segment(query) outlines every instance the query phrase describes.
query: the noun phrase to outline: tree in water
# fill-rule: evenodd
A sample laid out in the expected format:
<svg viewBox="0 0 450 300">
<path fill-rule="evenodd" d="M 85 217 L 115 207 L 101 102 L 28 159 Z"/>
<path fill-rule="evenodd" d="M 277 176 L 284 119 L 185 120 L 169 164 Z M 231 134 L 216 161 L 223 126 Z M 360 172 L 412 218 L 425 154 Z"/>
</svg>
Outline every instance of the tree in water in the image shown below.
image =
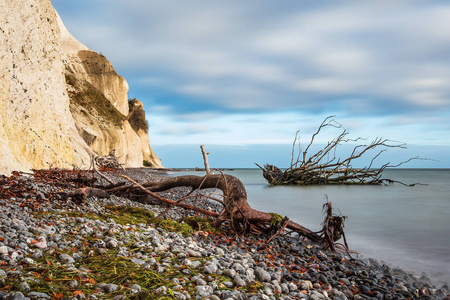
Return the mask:
<svg viewBox="0 0 450 300">
<path fill-rule="evenodd" d="M 389 179 L 381 178 L 384 170 L 388 168 L 394 168 L 415 159 L 424 159 L 417 157 L 411 158 L 396 165 L 392 165 L 387 163 L 378 168 L 372 168 L 374 161 L 384 152 L 389 148 L 406 148 L 405 144 L 387 139 L 379 138 L 374 139 L 371 143 L 358 145 L 354 146 L 349 156 L 342 160 L 337 154 L 337 150 L 339 146 L 352 142 L 356 142 L 366 140 L 360 137 L 355 139 L 347 138 L 350 132 L 332 118 L 335 116 L 328 116 L 321 124 L 317 130 L 312 136 L 310 141 L 305 148 L 301 145 L 299 134 L 300 130 L 296 132 L 295 138 L 293 143 L 290 167 L 283 172 L 278 167 L 268 164 L 263 167 L 255 163 L 258 167 L 262 169 L 264 178 L 272 185 L 304 185 L 327 184 L 386 184 L 396 182 L 403 184 L 403 183 Z M 311 155 L 309 152 L 316 138 L 322 130 L 327 127 L 332 127 L 340 130 L 340 134 L 315 153 Z M 353 167 L 353 162 L 367 154 L 371 150 L 379 151 L 372 158 L 368 166 L 360 168 Z"/>
</svg>

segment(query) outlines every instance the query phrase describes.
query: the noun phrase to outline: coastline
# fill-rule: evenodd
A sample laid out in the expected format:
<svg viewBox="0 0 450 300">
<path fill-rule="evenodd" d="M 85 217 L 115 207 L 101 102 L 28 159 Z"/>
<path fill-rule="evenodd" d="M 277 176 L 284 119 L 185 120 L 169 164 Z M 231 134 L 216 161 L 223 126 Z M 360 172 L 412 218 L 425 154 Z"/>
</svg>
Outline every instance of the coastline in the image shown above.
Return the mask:
<svg viewBox="0 0 450 300">
<path fill-rule="evenodd" d="M 141 213 L 150 212 L 157 216 L 165 207 L 140 204 L 127 199 L 114 196 L 103 199 L 91 197 L 79 205 L 61 195 L 75 189 L 75 184 L 62 186 L 56 181 L 48 181 L 31 176 L 17 174 L 9 178 L 1 177 L 0 210 L 0 299 L 42 299 L 61 298 L 74 299 L 238 299 L 365 299 L 369 298 L 390 299 L 445 299 L 448 287 L 435 286 L 427 277 L 417 277 L 399 269 L 389 267 L 373 258 L 358 259 L 342 254 L 334 254 L 292 237 L 275 237 L 270 244 L 265 243 L 269 237 L 238 237 L 204 231 L 196 231 L 186 236 L 172 230 L 171 226 L 156 226 L 147 222 Z M 123 265 L 137 273 L 143 272 L 148 276 L 153 276 L 151 280 L 139 280 L 129 274 L 107 277 L 101 271 L 90 268 L 95 260 L 111 261 L 111 266 L 99 264 L 98 269 L 103 267 L 113 272 Z M 176 208 L 164 216 L 176 220 L 186 216 L 186 212 Z M 146 179 L 156 176 L 145 170 L 129 170 L 134 176 Z M 186 191 L 180 189 L 167 192 L 164 196 L 175 198 Z"/>
</svg>

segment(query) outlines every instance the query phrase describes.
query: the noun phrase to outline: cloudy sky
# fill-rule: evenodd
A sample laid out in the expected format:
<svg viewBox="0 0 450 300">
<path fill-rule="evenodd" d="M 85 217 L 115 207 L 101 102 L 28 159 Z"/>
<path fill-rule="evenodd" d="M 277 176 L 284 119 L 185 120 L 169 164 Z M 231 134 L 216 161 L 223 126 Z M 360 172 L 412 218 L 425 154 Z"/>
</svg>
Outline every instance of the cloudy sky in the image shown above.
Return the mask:
<svg viewBox="0 0 450 300">
<path fill-rule="evenodd" d="M 350 131 L 351 137 L 382 137 L 407 143 L 409 149 L 383 154 L 379 162 L 396 162 L 418 155 L 441 161 L 417 161 L 409 165 L 415 167 L 450 167 L 450 160 L 447 156 L 450 146 L 450 3 L 446 1 L 305 1 L 293 0 L 256 2 L 232 0 L 227 1 L 193 0 L 176 1 L 124 0 L 52 0 L 54 5 L 71 34 L 91 49 L 105 55 L 130 85 L 129 97 L 142 100 L 150 126 L 150 143 L 166 167 L 193 167 L 203 165 L 199 145 L 204 144 L 211 153 L 209 158 L 212 167 L 252 167 L 254 162 L 276 164 L 283 167 L 290 163 L 291 145 L 296 131 L 300 130 L 305 143 L 325 117 L 331 115 Z M 327 129 L 317 142 L 326 142 L 339 132 Z"/>
</svg>

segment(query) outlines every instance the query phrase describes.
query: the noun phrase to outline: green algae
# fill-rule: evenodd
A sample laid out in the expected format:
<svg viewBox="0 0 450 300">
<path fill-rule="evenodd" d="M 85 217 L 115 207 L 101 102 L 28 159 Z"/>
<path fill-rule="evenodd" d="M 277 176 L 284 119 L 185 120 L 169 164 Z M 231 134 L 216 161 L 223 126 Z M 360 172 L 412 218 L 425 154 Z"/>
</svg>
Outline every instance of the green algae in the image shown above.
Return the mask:
<svg viewBox="0 0 450 300">
<path fill-rule="evenodd" d="M 34 265 L 24 266 L 24 274 L 28 274 L 27 281 L 32 290 L 48 294 L 53 298 L 72 297 L 77 293 L 83 293 L 86 297 L 93 294 L 99 299 L 110 299 L 118 295 L 124 295 L 128 299 L 175 299 L 171 288 L 174 287 L 173 278 L 187 279 L 183 287 L 182 291 L 188 292 L 191 296 L 195 294 L 195 283 L 189 280 L 201 271 L 201 266 L 207 264 L 209 259 L 205 257 L 188 257 L 190 261 L 197 260 L 201 262 L 200 268 L 192 268 L 186 265 L 178 265 L 174 256 L 166 267 L 163 273 L 156 273 L 156 266 L 138 265 L 131 260 L 139 250 L 133 247 L 134 241 L 128 238 L 121 246 L 128 250 L 131 256 L 121 256 L 118 249 L 100 250 L 92 247 L 100 239 L 94 236 L 83 236 L 83 243 L 71 248 L 46 250 L 43 259 L 37 259 Z M 189 217 L 182 222 L 155 219 L 152 212 L 143 208 L 127 206 L 105 205 L 106 211 L 99 214 L 91 213 L 67 212 L 35 212 L 35 216 L 44 215 L 57 218 L 65 217 L 67 223 L 74 222 L 77 217 L 82 217 L 86 220 L 99 220 L 128 225 L 146 224 L 187 235 L 198 230 L 214 232 L 213 219 L 198 217 Z M 62 265 L 58 258 L 60 254 L 68 254 L 73 256 L 76 252 L 80 258 L 74 264 L 75 268 L 71 269 L 67 266 Z M 101 293 L 98 287 L 99 283 L 111 283 L 119 285 L 119 290 L 109 294 Z M 252 293 L 262 290 L 263 286 L 258 280 L 242 287 L 234 287 Z M 231 280 L 227 276 L 215 274 L 210 274 L 221 289 L 231 290 L 234 288 L 226 288 L 223 283 Z M 4 285 L 11 291 L 20 289 L 19 282 L 13 278 L 8 278 Z M 160 263 L 167 258 L 166 251 L 153 253 L 153 258 Z M 137 294 L 132 294 L 129 287 L 134 284 L 139 284 L 143 290 Z M 164 285 L 168 289 L 166 294 L 157 294 L 156 289 Z M 111 235 L 117 239 L 125 237 L 121 231 Z M 182 271 L 188 268 L 192 273 L 187 277 Z M 77 233 L 70 234 L 67 240 L 73 240 Z M 76 287 L 70 286 L 73 281 L 78 282 Z M 144 257 L 143 260 L 147 261 L 150 257 Z"/>
<path fill-rule="evenodd" d="M 182 223 L 172 220 L 168 219 L 158 220 L 155 220 L 155 225 L 168 231 L 173 232 L 177 232 L 181 233 L 184 237 L 190 235 L 193 231 L 192 227 L 188 224 L 186 223 Z"/>
<path fill-rule="evenodd" d="M 191 216 L 186 218 L 185 218 L 184 222 L 188 224 L 192 227 L 193 230 L 211 232 L 215 234 L 219 233 L 219 231 L 214 225 L 214 220 L 213 220 L 209 218 L 196 216 Z"/>
<path fill-rule="evenodd" d="M 109 212 L 104 215 L 112 219 L 117 223 L 122 225 L 131 224 L 136 225 L 142 223 L 149 224 L 152 219 L 154 219 L 154 214 L 149 210 L 137 207 L 127 206 L 122 206 L 106 205 L 105 208 L 107 208 Z"/>
<path fill-rule="evenodd" d="M 280 215 L 276 213 L 267 213 L 272 216 L 272 218 L 270 222 L 270 226 L 276 228 L 274 227 L 278 228 L 282 226 L 284 218 Z"/>
</svg>

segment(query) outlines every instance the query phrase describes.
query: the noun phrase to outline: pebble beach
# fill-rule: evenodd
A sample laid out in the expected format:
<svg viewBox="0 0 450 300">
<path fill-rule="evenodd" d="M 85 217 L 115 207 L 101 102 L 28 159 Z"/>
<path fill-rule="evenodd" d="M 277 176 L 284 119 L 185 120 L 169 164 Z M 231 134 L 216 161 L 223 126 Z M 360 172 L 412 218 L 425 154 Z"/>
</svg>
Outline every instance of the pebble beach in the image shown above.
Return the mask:
<svg viewBox="0 0 450 300">
<path fill-rule="evenodd" d="M 80 185 L 75 181 L 61 183 L 57 176 L 43 177 L 33 174 L 15 173 L 9 177 L 0 177 L 0 299 L 116 299 L 288 299 L 450 299 L 448 284 L 433 282 L 424 275 L 414 275 L 371 258 L 362 258 L 354 254 L 329 252 L 296 236 L 277 235 L 268 243 L 270 236 L 240 236 L 227 232 L 215 232 L 199 224 L 194 229 L 183 221 L 193 213 L 175 207 L 164 213 L 158 223 L 153 220 L 168 207 L 140 203 L 115 195 L 105 198 L 90 197 L 81 203 L 67 196 Z M 141 169 L 125 171 L 132 178 L 157 179 L 161 177 Z M 178 188 L 160 194 L 164 197 L 176 200 L 187 193 L 188 189 Z M 194 200 L 207 209 L 218 210 L 217 205 L 203 197 Z"/>
</svg>

